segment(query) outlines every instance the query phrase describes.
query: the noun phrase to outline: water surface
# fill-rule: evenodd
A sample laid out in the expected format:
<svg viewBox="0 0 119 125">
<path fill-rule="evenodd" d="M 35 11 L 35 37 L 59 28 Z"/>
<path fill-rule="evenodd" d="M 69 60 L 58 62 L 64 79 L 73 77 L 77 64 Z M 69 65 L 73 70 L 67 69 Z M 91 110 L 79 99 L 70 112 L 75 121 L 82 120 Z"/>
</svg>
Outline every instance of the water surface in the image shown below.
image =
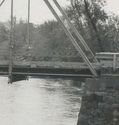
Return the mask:
<svg viewBox="0 0 119 125">
<path fill-rule="evenodd" d="M 3 125 L 76 125 L 77 121 L 78 112 L 80 108 L 80 89 L 69 84 L 71 82 L 59 80 L 55 80 L 35 79 L 31 79 L 28 81 L 23 81 L 17 82 L 11 85 L 7 85 L 7 78 L 3 77 L 0 77 L 0 124 Z"/>
</svg>

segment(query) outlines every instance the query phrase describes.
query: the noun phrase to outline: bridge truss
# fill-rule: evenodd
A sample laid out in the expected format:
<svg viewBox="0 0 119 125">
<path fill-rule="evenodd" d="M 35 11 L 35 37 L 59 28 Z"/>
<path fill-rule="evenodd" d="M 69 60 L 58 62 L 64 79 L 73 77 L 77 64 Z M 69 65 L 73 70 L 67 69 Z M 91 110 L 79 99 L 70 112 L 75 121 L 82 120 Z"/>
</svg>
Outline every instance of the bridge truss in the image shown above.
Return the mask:
<svg viewBox="0 0 119 125">
<path fill-rule="evenodd" d="M 77 51 L 81 56 L 85 63 L 88 67 L 94 77 L 97 77 L 98 75 L 96 70 L 93 64 L 94 63 L 98 64 L 98 61 L 93 53 L 81 35 L 77 30 L 73 24 L 71 22 L 66 13 L 62 8 L 58 2 L 56 1 L 58 0 L 52 0 L 55 5 L 57 8 L 59 10 L 66 21 L 69 27 L 69 28 L 66 27 L 63 20 L 62 19 L 58 14 L 57 12 L 49 1 L 51 0 L 43 0 L 49 9 L 55 17 L 59 23 L 62 27 L 66 34 L 69 38 L 73 45 Z M 14 10 L 13 12 L 14 8 L 14 0 L 11 0 L 11 22 L 10 39 L 10 47 L 9 45 L 10 49 L 9 68 L 9 83 L 12 83 L 12 79 L 13 75 L 12 71 L 13 69 L 13 57 L 14 41 Z M 30 46 L 30 30 L 29 26 L 30 20 L 30 0 L 28 0 L 28 25 L 27 30 L 28 42 Z M 72 32 L 74 33 L 76 37 L 75 38 L 72 34 Z M 90 58 L 87 56 L 90 54 Z M 93 60 L 92 62 L 89 60 Z M 87 54 L 88 52 L 88 55 Z"/>
</svg>

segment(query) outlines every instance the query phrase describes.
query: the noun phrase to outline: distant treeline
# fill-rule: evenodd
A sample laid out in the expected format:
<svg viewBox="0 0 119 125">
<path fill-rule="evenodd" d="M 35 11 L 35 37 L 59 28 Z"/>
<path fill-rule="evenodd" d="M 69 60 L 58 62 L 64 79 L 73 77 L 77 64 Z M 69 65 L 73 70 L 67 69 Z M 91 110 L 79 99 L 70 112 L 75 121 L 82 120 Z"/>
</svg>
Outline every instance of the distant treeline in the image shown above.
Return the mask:
<svg viewBox="0 0 119 125">
<path fill-rule="evenodd" d="M 15 21 L 14 24 L 15 28 L 14 29 L 14 50 L 15 56 L 14 56 L 16 60 L 34 60 L 38 61 L 42 60 L 49 61 L 47 60 L 56 61 L 81 61 L 80 55 L 77 52 L 73 46 L 71 42 L 57 21 L 51 20 L 53 21 L 48 21 L 41 25 L 36 25 L 32 23 L 30 23 L 30 45 L 29 45 L 28 41 L 27 32 L 27 22 L 21 20 L 19 21 Z M 118 52 L 119 50 L 119 17 L 116 15 L 112 13 L 110 14 L 105 12 L 104 7 L 106 4 L 105 0 L 74 0 L 71 4 L 71 5 L 66 8 L 65 9 L 66 12 L 71 21 L 83 37 L 87 43 L 94 53 L 99 52 Z M 6 45 L 6 43 L 9 43 L 9 22 L 7 23 L 0 23 L 0 44 L 1 48 L 5 48 L 6 47 L 1 47 Z M 28 47 L 31 46 L 31 49 Z M 5 50 L 8 51 L 9 49 Z"/>
</svg>

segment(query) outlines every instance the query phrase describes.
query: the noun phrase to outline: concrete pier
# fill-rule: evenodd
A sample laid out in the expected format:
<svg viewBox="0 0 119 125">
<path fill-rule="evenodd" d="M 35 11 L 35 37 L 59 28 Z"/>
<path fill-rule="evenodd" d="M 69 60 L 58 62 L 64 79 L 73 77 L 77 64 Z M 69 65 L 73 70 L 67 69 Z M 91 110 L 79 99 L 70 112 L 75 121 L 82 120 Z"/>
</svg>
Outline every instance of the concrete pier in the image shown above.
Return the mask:
<svg viewBox="0 0 119 125">
<path fill-rule="evenodd" d="M 86 80 L 86 82 L 84 90 L 84 94 L 82 98 L 82 103 L 80 111 L 78 118 L 78 120 L 77 125 L 119 125 L 119 78 L 113 77 L 109 77 L 107 78 L 89 79 Z"/>
</svg>

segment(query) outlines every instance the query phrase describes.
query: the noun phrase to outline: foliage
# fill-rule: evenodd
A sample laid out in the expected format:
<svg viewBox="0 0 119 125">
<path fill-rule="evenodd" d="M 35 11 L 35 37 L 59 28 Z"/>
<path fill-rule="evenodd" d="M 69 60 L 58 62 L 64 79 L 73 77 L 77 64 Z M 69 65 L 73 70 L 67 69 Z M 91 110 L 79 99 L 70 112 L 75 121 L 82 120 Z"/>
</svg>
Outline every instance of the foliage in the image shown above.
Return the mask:
<svg viewBox="0 0 119 125">
<path fill-rule="evenodd" d="M 96 49 L 95 47 L 94 51 L 103 51 L 105 50 L 103 45 L 103 41 L 100 36 L 99 32 L 100 32 L 98 28 L 98 25 L 102 25 L 108 18 L 108 17 L 103 8 L 106 3 L 105 0 L 73 0 L 72 5 L 72 6 L 68 8 L 70 9 L 67 9 L 68 14 L 71 18 L 72 19 L 74 20 L 76 25 L 78 29 L 81 29 L 80 25 L 81 27 L 82 25 L 83 30 L 84 28 L 87 35 L 86 37 L 88 40 L 90 47 L 92 48 L 94 47 L 91 47 L 95 45 Z"/>
<path fill-rule="evenodd" d="M 15 57 L 16 59 L 25 60 L 34 60 L 38 61 L 42 60 L 49 61 L 47 60 L 56 61 L 81 61 L 80 57 L 63 30 L 57 21 L 51 20 L 53 21 L 48 21 L 41 25 L 35 25 L 31 23 L 30 24 L 30 43 L 32 47 L 30 50 L 28 49 L 29 45 L 28 41 L 27 26 L 28 26 L 27 22 L 21 20 L 18 22 L 14 22 L 14 27 L 15 25 L 14 31 L 15 53 Z M 117 15 L 111 14 L 110 15 L 105 12 L 103 8 L 106 4 L 105 0 L 72 0 L 72 2 L 71 6 L 67 7 L 65 10 L 72 23 L 76 26 L 77 30 L 78 30 L 94 53 L 102 51 L 118 52 L 119 46 L 119 18 Z M 1 23 L 0 26 L 0 43 L 1 47 L 8 45 L 9 41 L 9 28 L 8 28 L 3 24 L 5 23 Z"/>
<path fill-rule="evenodd" d="M 8 30 L 4 25 L 5 24 L 0 24 L 0 42 L 2 42 L 8 40 L 9 37 L 8 34 L 9 33 Z"/>
<path fill-rule="evenodd" d="M 50 59 L 52 60 L 56 60 L 59 61 L 57 60 L 68 61 L 71 57 L 72 59 L 75 58 L 76 60 L 77 56 L 76 55 L 77 53 L 73 46 L 66 35 L 61 27 L 58 23 L 59 22 L 53 21 L 50 21 L 46 22 L 38 27 L 39 33 L 41 36 L 45 38 L 45 40 L 44 51 L 42 47 L 42 52 L 40 53 L 44 52 L 44 55 Z M 39 40 L 40 43 L 43 41 Z M 46 51 L 47 49 L 47 53 Z"/>
</svg>

